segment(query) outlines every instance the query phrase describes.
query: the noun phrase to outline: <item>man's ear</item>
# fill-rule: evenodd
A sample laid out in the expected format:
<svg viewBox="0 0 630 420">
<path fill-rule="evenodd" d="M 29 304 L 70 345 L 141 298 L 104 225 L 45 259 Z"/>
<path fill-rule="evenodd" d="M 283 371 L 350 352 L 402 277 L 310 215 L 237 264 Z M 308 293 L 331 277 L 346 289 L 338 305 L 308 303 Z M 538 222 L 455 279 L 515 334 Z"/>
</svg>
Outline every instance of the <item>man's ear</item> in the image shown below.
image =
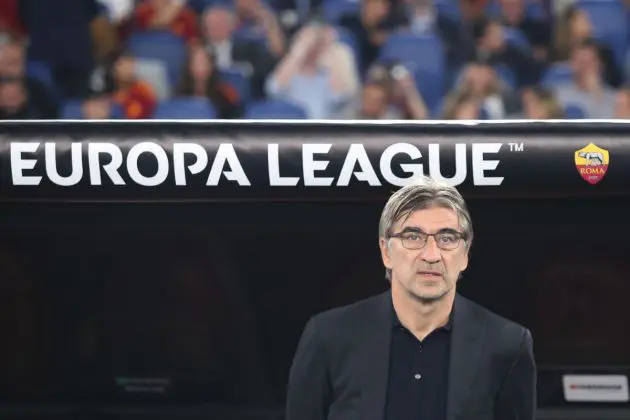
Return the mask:
<svg viewBox="0 0 630 420">
<path fill-rule="evenodd" d="M 384 238 L 380 238 L 379 241 L 379 245 L 383 262 L 383 263 L 385 267 L 391 269 L 391 259 L 389 253 L 390 252 L 388 240 Z"/>
</svg>

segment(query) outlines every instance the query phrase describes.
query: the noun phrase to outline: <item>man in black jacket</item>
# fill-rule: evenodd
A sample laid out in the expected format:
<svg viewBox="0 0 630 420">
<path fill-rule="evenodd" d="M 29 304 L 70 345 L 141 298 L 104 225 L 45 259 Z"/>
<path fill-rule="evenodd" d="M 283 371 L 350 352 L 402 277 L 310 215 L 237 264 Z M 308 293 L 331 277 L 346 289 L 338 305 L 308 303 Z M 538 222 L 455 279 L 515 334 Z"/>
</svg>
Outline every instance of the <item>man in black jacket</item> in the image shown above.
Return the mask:
<svg viewBox="0 0 630 420">
<path fill-rule="evenodd" d="M 531 333 L 527 329 L 489 311 L 457 294 L 456 285 L 462 271 L 466 269 L 473 236 L 472 223 L 464 200 L 455 188 L 424 177 L 421 181 L 402 188 L 392 195 L 382 212 L 379 229 L 379 244 L 391 290 L 363 301 L 314 316 L 305 327 L 290 371 L 286 420 L 534 420 L 536 407 L 536 370 Z"/>
</svg>

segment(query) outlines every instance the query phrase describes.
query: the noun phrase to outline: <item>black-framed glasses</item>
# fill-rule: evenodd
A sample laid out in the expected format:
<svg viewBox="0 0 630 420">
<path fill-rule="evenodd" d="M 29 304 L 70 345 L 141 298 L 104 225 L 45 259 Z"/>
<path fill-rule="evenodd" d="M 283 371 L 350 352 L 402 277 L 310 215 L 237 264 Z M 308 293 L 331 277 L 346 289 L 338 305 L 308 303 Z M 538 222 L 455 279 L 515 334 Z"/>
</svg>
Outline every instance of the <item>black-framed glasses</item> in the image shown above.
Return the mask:
<svg viewBox="0 0 630 420">
<path fill-rule="evenodd" d="M 411 250 L 418 250 L 424 248 L 426 245 L 429 237 L 433 236 L 438 247 L 443 250 L 453 250 L 459 247 L 461 240 L 465 238 L 465 235 L 460 232 L 452 230 L 443 230 L 433 234 L 429 234 L 418 230 L 405 230 L 405 231 L 395 234 L 390 235 L 390 238 L 399 238 L 401 241 L 404 248 Z"/>
</svg>

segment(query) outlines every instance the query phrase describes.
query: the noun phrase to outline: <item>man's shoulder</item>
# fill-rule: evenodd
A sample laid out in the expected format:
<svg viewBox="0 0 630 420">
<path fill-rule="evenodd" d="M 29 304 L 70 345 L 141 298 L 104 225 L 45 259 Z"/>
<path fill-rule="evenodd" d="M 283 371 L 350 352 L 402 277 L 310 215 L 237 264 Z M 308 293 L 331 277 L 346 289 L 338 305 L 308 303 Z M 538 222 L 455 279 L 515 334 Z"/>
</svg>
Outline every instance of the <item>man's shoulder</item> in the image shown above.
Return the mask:
<svg viewBox="0 0 630 420">
<path fill-rule="evenodd" d="M 486 327 L 486 333 L 492 338 L 498 341 L 520 346 L 524 338 L 530 334 L 529 330 L 524 326 L 516 322 L 498 314 L 485 307 L 462 296 L 459 297 L 470 310 L 474 313 L 476 319 L 482 322 Z"/>
<path fill-rule="evenodd" d="M 319 313 L 313 316 L 312 320 L 317 326 L 319 330 L 341 330 L 349 328 L 360 323 L 365 322 L 365 318 L 375 313 L 377 309 L 383 302 L 388 292 L 357 301 L 353 303 L 333 308 Z"/>
</svg>

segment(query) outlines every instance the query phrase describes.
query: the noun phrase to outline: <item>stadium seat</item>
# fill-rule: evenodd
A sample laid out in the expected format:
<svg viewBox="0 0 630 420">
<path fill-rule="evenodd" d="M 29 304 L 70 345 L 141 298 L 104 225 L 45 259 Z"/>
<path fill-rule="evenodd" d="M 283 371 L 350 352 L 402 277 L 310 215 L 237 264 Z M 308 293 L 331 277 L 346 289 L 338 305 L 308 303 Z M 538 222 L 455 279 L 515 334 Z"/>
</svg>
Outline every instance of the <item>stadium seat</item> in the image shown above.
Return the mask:
<svg viewBox="0 0 630 420">
<path fill-rule="evenodd" d="M 83 100 L 70 100 L 64 102 L 61 107 L 60 119 L 69 120 L 80 120 L 85 119 L 82 112 L 82 108 Z M 124 119 L 124 114 L 122 109 L 118 104 L 113 104 L 111 110 L 111 114 L 110 119 Z"/>
<path fill-rule="evenodd" d="M 173 98 L 159 103 L 153 115 L 153 119 L 216 119 L 217 117 L 216 110 L 209 100 L 205 98 Z"/>
<path fill-rule="evenodd" d="M 246 108 L 244 115 L 245 120 L 246 119 L 307 119 L 307 113 L 299 106 L 289 102 L 280 100 L 265 100 L 252 103 Z"/>
<path fill-rule="evenodd" d="M 547 15 L 541 1 L 535 0 L 524 0 L 526 4 L 525 5 L 525 12 L 526 16 L 532 19 L 539 20 L 545 20 Z M 485 12 L 487 16 L 496 17 L 501 17 L 501 8 L 500 3 L 496 0 L 492 0 L 487 3 L 485 8 Z"/>
<path fill-rule="evenodd" d="M 379 59 L 381 61 L 401 63 L 415 75 L 416 84 L 428 107 L 432 109 L 436 107 L 444 93 L 445 76 L 446 70 L 444 51 L 441 40 L 435 35 L 423 35 L 400 32 L 390 35 L 381 49 Z"/>
<path fill-rule="evenodd" d="M 344 15 L 358 15 L 360 8 L 360 1 L 356 0 L 324 0 L 322 7 L 322 12 L 324 20 L 330 24 L 333 25 L 337 24 Z"/>
<path fill-rule="evenodd" d="M 58 89 L 56 88 L 51 69 L 49 65 L 45 63 L 36 61 L 28 61 L 26 65 L 26 75 L 40 82 L 44 86 L 51 96 L 58 97 L 59 93 Z"/>
<path fill-rule="evenodd" d="M 572 78 L 573 72 L 571 68 L 568 64 L 560 63 L 551 66 L 542 77 L 541 84 L 548 87 L 551 87 L 558 84 L 570 82 Z"/>
<path fill-rule="evenodd" d="M 462 16 L 458 0 L 435 0 L 435 6 L 439 14 L 457 23 L 461 22 Z"/>
<path fill-rule="evenodd" d="M 628 34 L 628 24 L 626 20 L 626 12 L 620 0 L 578 0 L 575 5 L 580 9 L 584 11 L 589 15 L 593 28 L 594 38 L 607 45 L 611 48 L 619 65 L 623 64 L 624 55 L 626 51 L 626 41 Z"/>
<path fill-rule="evenodd" d="M 219 79 L 229 84 L 236 89 L 239 95 L 239 100 L 241 103 L 248 102 L 251 97 L 251 79 L 243 74 L 243 72 L 238 69 L 228 69 L 219 71 Z"/>
<path fill-rule="evenodd" d="M 147 31 L 135 33 L 129 38 L 129 51 L 136 57 L 146 59 L 160 60 L 166 66 L 167 72 L 171 86 L 175 86 L 179 84 L 181 76 L 186 60 L 186 51 L 184 39 L 173 34 L 167 31 Z"/>
<path fill-rule="evenodd" d="M 522 31 L 517 28 L 509 27 L 504 27 L 504 32 L 505 40 L 508 45 L 510 45 L 526 50 L 528 50 L 532 47 L 529 41 Z"/>
<path fill-rule="evenodd" d="M 583 119 L 587 117 L 585 111 L 578 105 L 573 104 L 569 104 L 564 107 L 565 117 L 567 119 Z"/>
</svg>

